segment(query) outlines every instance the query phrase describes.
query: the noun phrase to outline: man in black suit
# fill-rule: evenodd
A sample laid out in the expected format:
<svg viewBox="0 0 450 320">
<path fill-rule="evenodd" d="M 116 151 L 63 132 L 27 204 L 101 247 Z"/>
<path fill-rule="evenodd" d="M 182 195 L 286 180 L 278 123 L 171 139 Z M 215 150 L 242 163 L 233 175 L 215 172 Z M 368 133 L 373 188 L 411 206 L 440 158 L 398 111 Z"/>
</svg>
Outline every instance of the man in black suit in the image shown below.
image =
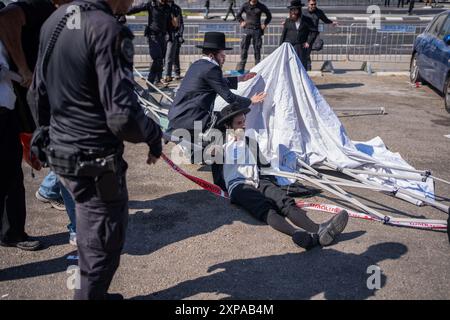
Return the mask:
<svg viewBox="0 0 450 320">
<path fill-rule="evenodd" d="M 285 42 L 288 42 L 292 44 L 305 69 L 307 68 L 307 55 L 308 49 L 312 44 L 317 34 L 309 17 L 302 16 L 301 7 L 304 5 L 298 0 L 293 0 L 288 8 L 289 8 L 289 17 L 285 20 L 283 29 L 280 40 L 280 45 Z"/>
<path fill-rule="evenodd" d="M 203 57 L 192 64 L 186 73 L 185 77 L 182 81 L 168 115 L 169 123 L 167 131 L 175 136 L 183 136 L 183 134 L 178 134 L 176 129 L 182 129 L 187 130 L 190 134 L 191 141 L 197 144 L 199 136 L 207 128 L 212 126 L 213 106 L 217 95 L 220 95 L 224 100 L 230 104 L 236 102 L 240 103 L 249 102 L 256 104 L 262 102 L 266 96 L 264 92 L 257 94 L 250 99 L 236 95 L 229 90 L 236 89 L 238 81 L 245 81 L 252 78 L 257 74 L 251 73 L 237 77 L 224 78 L 222 71 L 222 67 L 225 61 L 225 50 L 231 50 L 231 48 L 226 48 L 225 41 L 225 34 L 218 32 L 206 32 L 203 45 L 197 47 L 202 49 Z M 194 132 L 194 122 L 200 122 L 201 132 Z"/>
</svg>

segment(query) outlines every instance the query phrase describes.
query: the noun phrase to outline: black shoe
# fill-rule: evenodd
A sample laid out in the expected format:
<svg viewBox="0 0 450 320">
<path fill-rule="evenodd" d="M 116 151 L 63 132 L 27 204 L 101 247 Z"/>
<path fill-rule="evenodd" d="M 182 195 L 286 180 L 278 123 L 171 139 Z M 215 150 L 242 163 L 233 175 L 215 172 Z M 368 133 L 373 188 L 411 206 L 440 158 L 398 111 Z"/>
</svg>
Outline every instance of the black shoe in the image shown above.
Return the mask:
<svg viewBox="0 0 450 320">
<path fill-rule="evenodd" d="M 119 294 L 113 294 L 107 293 L 105 299 L 106 300 L 116 301 L 120 300 L 124 300 L 124 299 L 123 295 Z"/>
<path fill-rule="evenodd" d="M 318 233 L 320 245 L 324 246 L 328 246 L 333 242 L 337 235 L 339 235 L 345 228 L 348 222 L 348 218 L 349 218 L 348 214 L 346 210 L 342 210 L 328 221 L 320 225 Z"/>
<path fill-rule="evenodd" d="M 14 247 L 27 251 L 35 251 L 41 248 L 41 243 L 37 240 L 35 238 L 29 237 L 27 234 L 24 238 L 16 241 L 5 240 L 5 239 L 0 241 L 0 246 L 7 247 Z"/>
<path fill-rule="evenodd" d="M 298 230 L 293 234 L 292 239 L 294 243 L 298 246 L 307 250 L 309 250 L 313 248 L 319 244 L 319 238 L 317 234 L 311 234 L 304 231 Z"/>
</svg>

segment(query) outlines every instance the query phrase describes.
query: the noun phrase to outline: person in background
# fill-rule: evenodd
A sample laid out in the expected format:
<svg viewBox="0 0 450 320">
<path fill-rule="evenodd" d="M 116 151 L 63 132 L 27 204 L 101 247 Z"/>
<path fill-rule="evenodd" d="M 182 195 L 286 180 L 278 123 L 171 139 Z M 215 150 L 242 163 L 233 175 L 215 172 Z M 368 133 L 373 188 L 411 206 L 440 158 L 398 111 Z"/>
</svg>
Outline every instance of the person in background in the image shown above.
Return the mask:
<svg viewBox="0 0 450 320">
<path fill-rule="evenodd" d="M 237 20 L 236 19 L 236 16 L 233 8 L 236 4 L 236 0 L 228 0 L 228 1 L 229 3 L 228 10 L 223 20 L 226 21 L 230 13 L 231 14 L 233 15 L 233 21 Z M 227 0 L 223 0 L 223 1 L 227 1 Z"/>
<path fill-rule="evenodd" d="M 253 45 L 255 60 L 255 64 L 259 63 L 261 59 L 262 37 L 266 28 L 271 21 L 272 17 L 270 10 L 262 3 L 257 0 L 250 0 L 242 5 L 237 15 L 237 18 L 244 32 L 241 42 L 241 55 L 239 64 L 237 66 L 237 71 L 244 72 L 247 60 L 249 47 L 252 40 L 253 40 Z M 264 13 L 266 17 L 263 24 L 261 22 L 261 15 Z M 245 21 L 242 16 L 245 12 Z"/>
<path fill-rule="evenodd" d="M 181 46 L 183 42 L 184 24 L 182 10 L 173 0 L 169 0 L 168 4 L 172 11 L 172 15 L 177 21 L 176 23 L 177 27 L 173 27 L 170 29 L 169 36 L 167 43 L 167 47 L 165 59 L 165 66 L 163 74 L 163 81 L 166 85 L 173 80 L 178 80 L 181 78 L 180 57 L 180 52 Z"/>
<path fill-rule="evenodd" d="M 304 5 L 298 0 L 293 0 L 288 8 L 289 10 L 289 18 L 286 19 L 283 24 L 283 30 L 280 39 L 280 45 L 285 42 L 291 43 L 295 50 L 305 70 L 307 66 L 307 52 L 316 37 L 317 32 L 314 27 L 310 18 L 303 16 L 300 8 Z"/>
<path fill-rule="evenodd" d="M 308 6 L 307 10 L 303 14 L 304 16 L 310 18 L 313 26 L 313 29 L 316 35 L 312 42 L 313 44 L 319 35 L 320 34 L 319 29 L 319 25 L 320 21 L 326 24 L 331 24 L 337 27 L 338 23 L 329 19 L 322 10 L 317 7 L 317 0 L 308 0 Z M 311 55 L 312 45 L 306 51 L 307 66 L 305 70 L 310 71 L 312 67 L 311 60 Z"/>
<path fill-rule="evenodd" d="M 410 0 L 409 5 L 408 11 L 408 15 L 412 15 L 412 13 L 414 9 L 415 4 L 415 0 Z"/>
<path fill-rule="evenodd" d="M 148 80 L 151 84 L 158 85 L 166 85 L 161 83 L 164 64 L 164 60 L 166 52 L 166 41 L 169 33 L 172 27 L 178 27 L 172 23 L 172 10 L 168 5 L 166 0 L 151 0 L 132 7 L 128 12 L 129 15 L 144 11 L 148 11 L 148 24 L 145 30 L 145 35 L 148 39 L 150 55 L 152 59 L 152 62 L 148 76 Z M 150 92 L 154 90 L 150 85 L 149 87 Z"/>
<path fill-rule="evenodd" d="M 204 19 L 209 19 L 209 12 L 210 4 L 210 0 L 206 0 L 205 3 L 204 7 L 205 7 Z"/>
</svg>

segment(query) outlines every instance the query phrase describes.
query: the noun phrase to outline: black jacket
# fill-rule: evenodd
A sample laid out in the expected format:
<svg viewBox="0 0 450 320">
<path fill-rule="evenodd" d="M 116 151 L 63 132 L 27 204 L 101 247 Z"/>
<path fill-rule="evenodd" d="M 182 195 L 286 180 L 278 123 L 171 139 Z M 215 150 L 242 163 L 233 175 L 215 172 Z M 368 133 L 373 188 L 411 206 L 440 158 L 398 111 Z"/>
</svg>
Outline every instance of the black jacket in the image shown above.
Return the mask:
<svg viewBox="0 0 450 320">
<path fill-rule="evenodd" d="M 158 125 L 144 115 L 142 108 L 138 104 L 134 91 L 132 65 L 133 61 L 132 32 L 116 20 L 108 4 L 103 1 L 90 0 L 81 2 L 75 1 L 70 4 L 81 5 L 90 2 L 96 9 L 81 12 L 80 29 L 64 28 L 56 42 L 53 52 L 49 60 L 46 75 L 43 76 L 42 63 L 43 55 L 56 26 L 66 13 L 67 5 L 60 7 L 46 22 L 42 28 L 37 66 L 28 99 L 34 102 L 32 111 L 38 125 L 50 125 L 50 136 L 51 144 L 70 148 L 74 147 L 84 151 L 100 152 L 121 147 L 124 140 L 135 143 L 146 142 L 151 146 L 161 144 L 161 131 Z"/>
<path fill-rule="evenodd" d="M 304 16 L 309 18 L 310 19 L 315 31 L 319 32 L 318 27 L 321 19 L 321 21 L 326 24 L 330 24 L 334 22 L 328 18 L 322 10 L 317 8 L 315 11 L 311 12 L 309 10 L 305 10 L 303 13 Z"/>
<path fill-rule="evenodd" d="M 244 20 L 242 16 L 245 12 L 246 17 L 245 20 L 246 24 L 245 29 L 261 29 L 261 15 L 264 13 L 266 17 L 263 24 L 267 25 L 272 21 L 272 16 L 270 10 L 263 4 L 259 2 L 253 7 L 249 2 L 245 2 L 241 7 L 237 15 L 237 20 L 242 23 Z"/>
<path fill-rule="evenodd" d="M 231 103 L 240 100 L 250 100 L 246 98 L 231 93 L 230 88 L 237 89 L 237 78 L 224 78 L 220 67 L 204 59 L 200 59 L 192 64 L 188 70 L 182 82 L 171 107 L 168 114 L 169 120 L 169 131 L 180 128 L 191 130 L 194 129 L 194 121 L 201 121 L 204 130 L 210 118 L 210 115 L 213 110 L 213 104 L 218 93 L 226 102 Z"/>
<path fill-rule="evenodd" d="M 171 21 L 172 10 L 167 4 L 161 5 L 155 1 L 148 1 L 132 7 L 128 12 L 128 15 L 130 15 L 144 11 L 148 11 L 148 26 L 150 30 L 151 34 L 158 35 L 164 35 L 172 30 L 172 26 Z"/>
<path fill-rule="evenodd" d="M 310 19 L 304 16 L 300 17 L 300 25 L 298 29 L 295 22 L 288 18 L 285 21 L 283 30 L 281 36 L 280 41 L 280 45 L 285 42 L 290 42 L 293 46 L 307 42 L 311 46 L 317 34 L 313 27 Z"/>
</svg>

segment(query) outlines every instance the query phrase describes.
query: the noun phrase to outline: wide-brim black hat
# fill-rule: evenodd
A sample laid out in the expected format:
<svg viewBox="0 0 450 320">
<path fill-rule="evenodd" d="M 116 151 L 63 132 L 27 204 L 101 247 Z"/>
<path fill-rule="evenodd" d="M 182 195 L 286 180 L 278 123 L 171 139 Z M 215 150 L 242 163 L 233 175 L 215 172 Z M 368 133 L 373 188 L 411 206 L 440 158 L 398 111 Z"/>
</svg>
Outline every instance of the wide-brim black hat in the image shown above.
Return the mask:
<svg viewBox="0 0 450 320">
<path fill-rule="evenodd" d="M 196 45 L 196 47 L 201 49 L 220 50 L 232 50 L 232 48 L 228 48 L 226 47 L 225 34 L 221 32 L 206 32 L 204 38 L 204 40 L 203 45 Z"/>
<path fill-rule="evenodd" d="M 287 8 L 289 9 L 300 8 L 304 6 L 304 4 L 299 0 L 293 0 Z"/>
<path fill-rule="evenodd" d="M 216 127 L 220 128 L 221 127 L 228 121 L 237 115 L 242 113 L 246 114 L 250 112 L 251 110 L 249 107 L 251 103 L 251 102 L 240 103 L 236 102 L 229 105 L 228 105 L 221 110 L 220 113 L 219 119 L 216 124 Z"/>
</svg>

